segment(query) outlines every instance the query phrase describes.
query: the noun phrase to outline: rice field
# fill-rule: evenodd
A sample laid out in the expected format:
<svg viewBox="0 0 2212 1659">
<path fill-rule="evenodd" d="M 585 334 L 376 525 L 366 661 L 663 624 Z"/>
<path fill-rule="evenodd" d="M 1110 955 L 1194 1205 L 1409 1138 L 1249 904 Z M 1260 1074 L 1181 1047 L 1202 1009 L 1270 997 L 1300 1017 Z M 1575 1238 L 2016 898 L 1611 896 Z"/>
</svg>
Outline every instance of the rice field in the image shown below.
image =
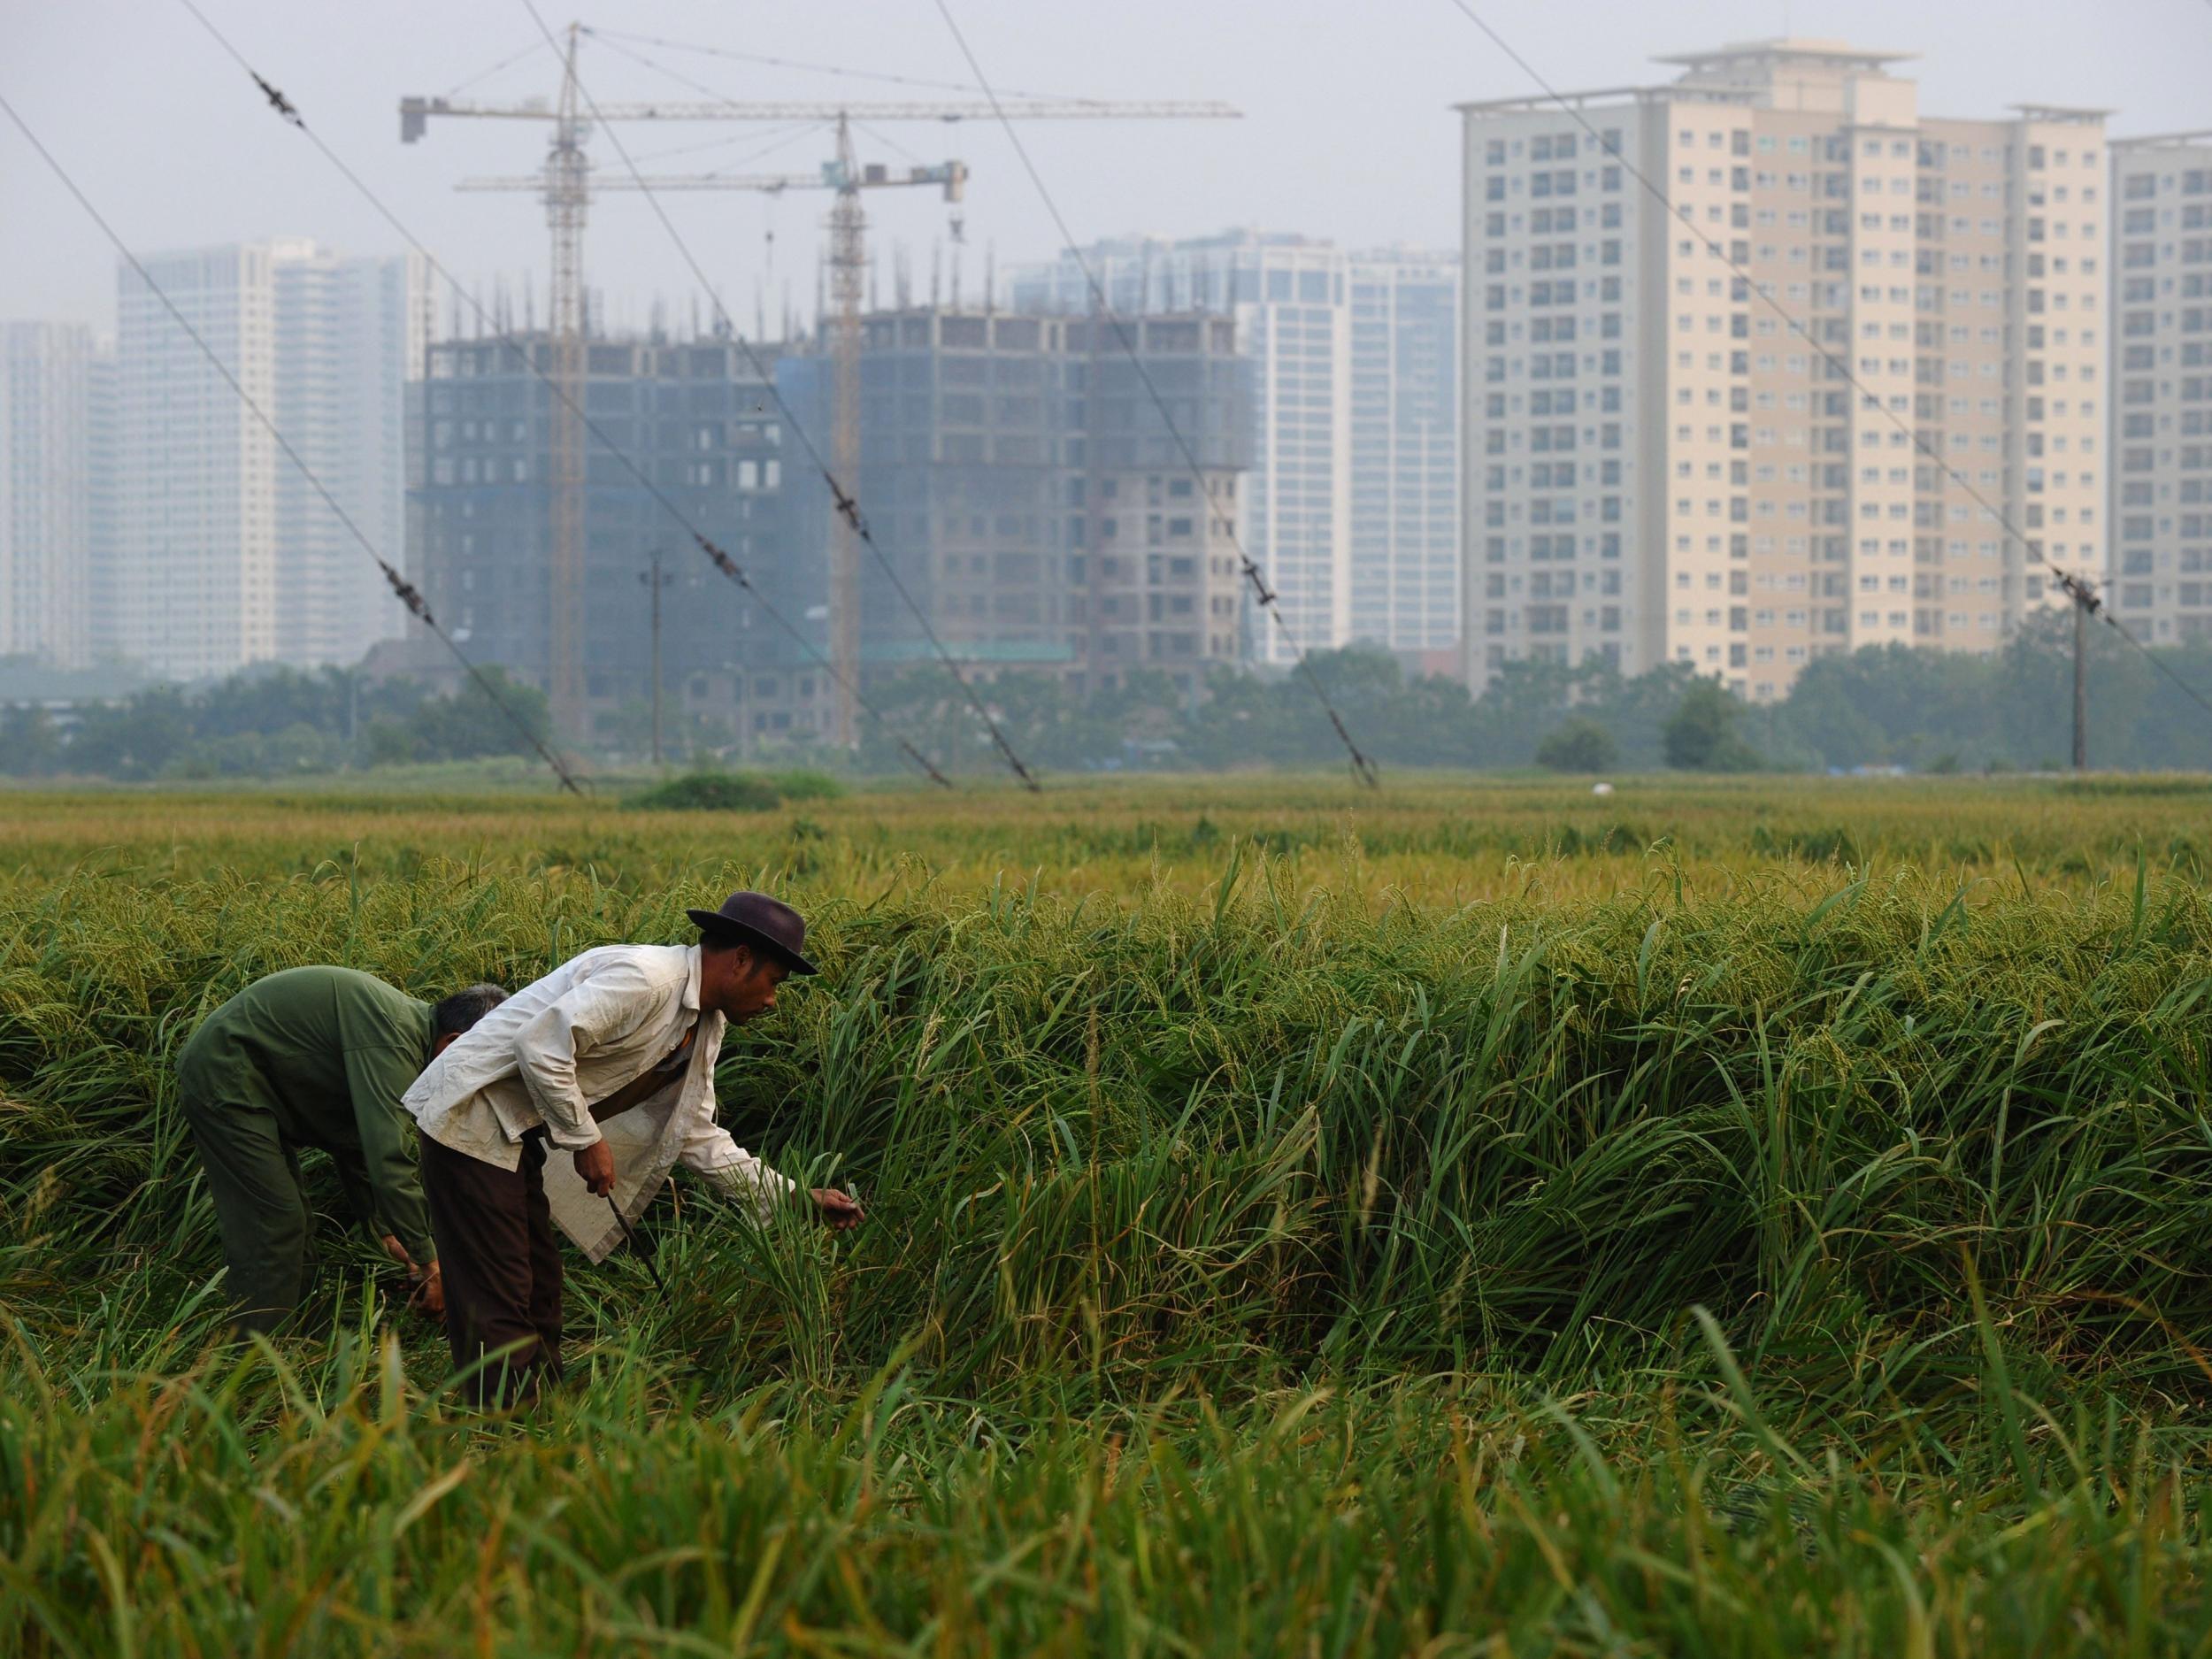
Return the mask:
<svg viewBox="0 0 2212 1659">
<path fill-rule="evenodd" d="M 2202 780 L 1626 780 L 1608 798 L 1556 783 L 1409 777 L 1369 797 L 1333 778 L 1070 781 L 1041 797 L 887 790 L 749 815 L 651 813 L 544 796 L 7 795 L 0 837 L 0 1651 L 35 1654 L 2155 1654 L 2212 1647 L 2205 1413 L 2212 1404 L 2209 787 Z M 263 972 L 342 961 L 426 995 L 477 978 L 518 984 L 596 942 L 684 938 L 683 907 L 765 884 L 806 910 L 826 971 L 725 1048 L 724 1120 L 786 1172 L 858 1187 L 871 1220 L 834 1239 L 794 1219 L 762 1231 L 680 1178 L 650 1218 L 664 1295 L 634 1258 L 571 1266 L 569 1390 L 526 1420 L 472 1417 L 449 1394 L 438 1333 L 390 1302 L 370 1251 L 326 1217 L 310 1328 L 271 1348 L 224 1348 L 215 1226 L 174 1104 L 171 1059 L 202 1014 Z"/>
</svg>

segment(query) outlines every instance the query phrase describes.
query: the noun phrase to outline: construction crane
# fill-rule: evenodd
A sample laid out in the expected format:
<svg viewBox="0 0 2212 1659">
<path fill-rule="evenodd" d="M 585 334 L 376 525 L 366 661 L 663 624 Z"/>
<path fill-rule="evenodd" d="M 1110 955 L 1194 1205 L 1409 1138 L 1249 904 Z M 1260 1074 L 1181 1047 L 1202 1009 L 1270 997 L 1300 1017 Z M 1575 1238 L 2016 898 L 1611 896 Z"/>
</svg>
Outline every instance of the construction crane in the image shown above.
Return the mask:
<svg viewBox="0 0 2212 1659">
<path fill-rule="evenodd" d="M 836 155 L 815 173 L 783 173 L 611 177 L 596 183 L 598 191 L 686 192 L 737 190 L 774 194 L 815 188 L 834 190 L 838 198 L 829 219 L 831 288 L 835 305 L 831 357 L 833 375 L 832 466 L 844 488 L 856 488 L 859 454 L 858 409 L 860 307 L 865 265 L 865 219 L 860 205 L 861 191 L 880 188 L 941 187 L 946 202 L 956 204 L 963 199 L 969 170 L 957 159 L 896 172 L 879 164 L 858 165 L 853 150 L 849 119 L 841 113 L 837 121 Z M 856 744 L 857 713 L 851 693 L 859 682 L 858 537 L 852 523 L 833 512 L 830 526 L 828 603 L 830 659 L 839 672 L 833 709 L 833 741 L 849 750 Z M 464 191 L 542 190 L 542 178 L 524 176 L 465 179 L 456 188 Z"/>
<path fill-rule="evenodd" d="M 830 217 L 833 409 L 832 465 L 841 488 L 855 489 L 858 459 L 859 317 L 866 257 L 861 192 L 871 188 L 935 184 L 959 201 L 968 171 L 958 162 L 896 173 L 855 161 L 849 129 L 854 122 L 922 120 L 1238 119 L 1240 111 L 1218 101 L 1109 102 L 1080 99 L 943 102 L 657 101 L 600 104 L 587 115 L 575 66 L 583 25 L 572 23 L 565 32 L 563 79 L 557 99 L 504 104 L 406 96 L 400 103 L 402 142 L 423 138 L 433 118 L 552 122 L 554 132 L 540 173 L 530 178 L 471 180 L 463 188 L 534 190 L 542 193 L 551 236 L 550 322 L 555 380 L 564 394 L 551 412 L 554 497 L 550 555 L 549 702 L 557 729 L 573 739 L 584 732 L 581 637 L 584 531 L 584 364 L 582 236 L 591 195 L 603 189 L 833 189 L 838 196 Z M 836 156 L 816 175 L 705 175 L 694 179 L 595 180 L 585 148 L 593 114 L 601 121 L 824 122 L 836 125 Z M 857 539 L 850 522 L 833 512 L 829 550 L 831 659 L 839 683 L 833 720 L 834 740 L 847 748 L 856 741 L 854 690 L 859 686 Z"/>
</svg>

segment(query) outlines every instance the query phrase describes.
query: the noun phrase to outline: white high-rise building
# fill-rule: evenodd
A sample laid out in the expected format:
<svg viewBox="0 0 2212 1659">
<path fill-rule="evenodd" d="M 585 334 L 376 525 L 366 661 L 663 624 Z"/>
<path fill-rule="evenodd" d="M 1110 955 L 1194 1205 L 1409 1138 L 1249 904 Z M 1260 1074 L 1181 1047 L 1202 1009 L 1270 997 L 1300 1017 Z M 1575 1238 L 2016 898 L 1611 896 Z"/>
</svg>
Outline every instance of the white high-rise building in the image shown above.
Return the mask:
<svg viewBox="0 0 2212 1659">
<path fill-rule="evenodd" d="M 1461 630 L 1457 332 L 1460 290 L 1457 257 L 1399 249 L 1352 255 L 1349 264 L 1351 315 L 1350 509 L 1351 637 L 1407 653 L 1442 653 L 1457 648 Z"/>
<path fill-rule="evenodd" d="M 378 552 L 396 568 L 405 568 L 405 384 L 420 374 L 427 321 L 420 301 L 426 273 L 419 257 L 350 257 L 305 241 L 273 243 L 275 288 L 277 424 Z M 277 656 L 299 665 L 357 662 L 373 643 L 400 633 L 403 616 L 382 574 L 298 470 L 286 462 L 278 470 Z"/>
<path fill-rule="evenodd" d="M 118 653 L 162 674 L 185 679 L 225 674 L 255 662 L 350 663 L 397 627 L 396 613 L 367 554 L 127 264 L 119 270 L 116 404 L 112 639 Z M 420 353 L 414 260 L 344 257 L 302 239 L 156 255 L 145 262 L 151 275 L 385 559 L 400 568 L 405 561 L 403 387 Z"/>
<path fill-rule="evenodd" d="M 1111 309 L 1120 316 L 1214 310 L 1234 316 L 1240 349 L 1250 366 L 1248 472 L 1240 485 L 1240 539 L 1279 596 L 1282 615 L 1297 643 L 1310 649 L 1340 647 L 1363 638 L 1415 651 L 1457 638 L 1455 534 L 1448 528 L 1458 482 L 1455 258 L 1403 249 L 1363 257 L 1306 237 L 1240 231 L 1187 241 L 1134 238 L 1100 242 L 1083 253 Z M 1016 273 L 1010 290 L 1015 309 L 1087 312 L 1094 300 L 1081 264 L 1065 254 L 1057 262 Z M 1281 664 L 1292 660 L 1283 633 L 1248 604 L 1248 651 L 1254 660 Z"/>
<path fill-rule="evenodd" d="M 1822 41 L 1755 42 L 1671 59 L 1684 73 L 1659 87 L 1465 105 L 1466 661 L 1477 686 L 1517 657 L 1608 658 L 1632 674 L 1667 661 L 1691 664 L 1755 701 L 1779 697 L 1812 657 L 1882 642 L 1990 651 L 2039 608 L 2064 603 L 2050 569 L 2103 569 L 2107 188 L 2101 112 L 2033 105 L 2005 119 L 1959 120 L 1924 116 L 1896 57 Z M 1631 166 L 1665 193 L 1660 203 L 1631 176 Z"/>
<path fill-rule="evenodd" d="M 23 657 L 56 668 L 83 668 L 92 660 L 91 605 L 96 577 L 95 404 L 104 360 L 88 329 L 78 325 L 16 321 L 0 326 L 0 656 Z"/>
<path fill-rule="evenodd" d="M 2112 142 L 2113 282 L 2116 297 L 2113 321 L 2112 518 L 2114 555 L 2107 598 L 2122 622 L 2147 643 L 2200 645 L 2212 640 L 2212 131 Z"/>
</svg>

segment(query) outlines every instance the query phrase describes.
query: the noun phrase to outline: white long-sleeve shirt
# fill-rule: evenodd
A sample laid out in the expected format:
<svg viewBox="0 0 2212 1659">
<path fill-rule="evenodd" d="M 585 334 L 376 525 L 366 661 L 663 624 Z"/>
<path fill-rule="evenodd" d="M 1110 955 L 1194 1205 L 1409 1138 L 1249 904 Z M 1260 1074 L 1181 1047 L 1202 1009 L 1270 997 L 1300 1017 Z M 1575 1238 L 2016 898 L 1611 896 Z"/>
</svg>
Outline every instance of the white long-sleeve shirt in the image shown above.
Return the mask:
<svg viewBox="0 0 2212 1659">
<path fill-rule="evenodd" d="M 403 1098 L 423 1133 L 453 1150 L 510 1170 L 519 1166 L 523 1136 L 542 1124 L 552 1147 L 572 1151 L 605 1138 L 616 1166 L 615 1202 L 626 1219 L 635 1223 L 678 1162 L 700 1173 L 763 1216 L 795 1185 L 742 1148 L 716 1123 L 713 1073 L 726 1025 L 724 1015 L 700 1007 L 700 963 L 697 947 L 607 946 L 585 952 L 507 999 L 434 1058 Z M 548 1157 L 543 1179 L 553 1220 L 590 1259 L 599 1261 L 621 1242 L 621 1231 L 603 1198 L 592 1195 L 566 1157 Z M 588 1110 L 666 1059 L 695 1025 L 687 1063 L 669 1084 L 629 1110 L 595 1125 Z"/>
</svg>

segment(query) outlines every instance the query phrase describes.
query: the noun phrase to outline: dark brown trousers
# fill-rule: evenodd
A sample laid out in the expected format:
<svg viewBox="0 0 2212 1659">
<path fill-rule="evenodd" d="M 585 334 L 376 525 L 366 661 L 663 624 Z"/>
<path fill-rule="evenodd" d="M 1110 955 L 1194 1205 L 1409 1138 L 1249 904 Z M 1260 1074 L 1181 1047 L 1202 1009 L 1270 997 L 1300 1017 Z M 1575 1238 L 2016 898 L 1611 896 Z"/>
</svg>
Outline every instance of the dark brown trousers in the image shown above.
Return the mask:
<svg viewBox="0 0 2212 1659">
<path fill-rule="evenodd" d="M 547 1145 L 541 1130 L 525 1138 L 519 1168 L 510 1171 L 444 1147 L 425 1135 L 420 1141 L 423 1186 L 443 1280 L 448 1335 L 456 1372 L 467 1371 L 467 1396 L 480 1405 L 534 1399 L 541 1385 L 561 1380 L 562 1262 L 542 1183 Z"/>
</svg>

